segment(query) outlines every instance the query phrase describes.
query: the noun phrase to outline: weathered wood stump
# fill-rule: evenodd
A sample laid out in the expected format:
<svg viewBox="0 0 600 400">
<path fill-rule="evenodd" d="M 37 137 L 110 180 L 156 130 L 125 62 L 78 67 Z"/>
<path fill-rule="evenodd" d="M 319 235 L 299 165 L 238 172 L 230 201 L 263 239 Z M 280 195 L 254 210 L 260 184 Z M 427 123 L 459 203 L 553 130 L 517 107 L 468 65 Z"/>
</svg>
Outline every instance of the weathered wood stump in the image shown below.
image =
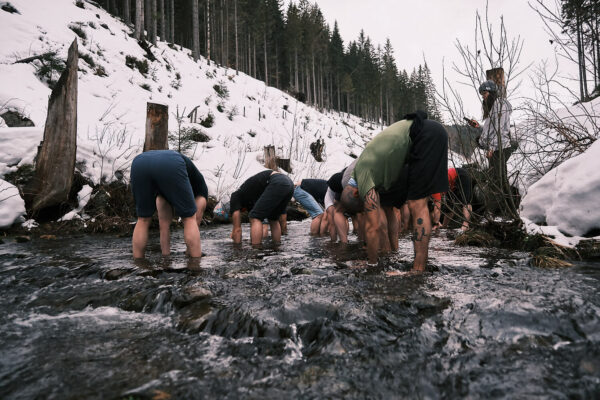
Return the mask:
<svg viewBox="0 0 600 400">
<path fill-rule="evenodd" d="M 324 149 L 325 144 L 324 139 L 320 138 L 314 142 L 310 144 L 310 149 L 311 153 L 317 162 L 323 162 L 322 153 Z"/>
<path fill-rule="evenodd" d="M 506 85 L 504 72 L 503 68 L 494 68 L 486 71 L 486 79 L 494 81 L 498 87 L 498 92 L 501 97 L 506 97 Z"/>
<path fill-rule="evenodd" d="M 69 49 L 66 67 L 51 94 L 48 104 L 48 112 L 44 132 L 43 140 L 38 149 L 36 160 L 35 176 L 26 194 L 26 200 L 31 215 L 36 216 L 43 214 L 46 209 L 55 208 L 67 202 L 73 181 L 76 156 L 78 76 L 78 51 L 77 40 L 74 40 Z"/>
<path fill-rule="evenodd" d="M 274 146 L 265 146 L 264 149 L 264 166 L 268 169 L 276 170 L 278 169 L 277 164 L 276 155 Z"/>
<path fill-rule="evenodd" d="M 290 159 L 276 158 L 276 162 L 278 167 L 289 173 L 293 172 L 292 171 Z"/>
<path fill-rule="evenodd" d="M 146 127 L 144 148 L 143 151 L 156 150 L 163 150 L 168 149 L 168 106 L 154 103 L 147 103 L 147 112 Z"/>
</svg>

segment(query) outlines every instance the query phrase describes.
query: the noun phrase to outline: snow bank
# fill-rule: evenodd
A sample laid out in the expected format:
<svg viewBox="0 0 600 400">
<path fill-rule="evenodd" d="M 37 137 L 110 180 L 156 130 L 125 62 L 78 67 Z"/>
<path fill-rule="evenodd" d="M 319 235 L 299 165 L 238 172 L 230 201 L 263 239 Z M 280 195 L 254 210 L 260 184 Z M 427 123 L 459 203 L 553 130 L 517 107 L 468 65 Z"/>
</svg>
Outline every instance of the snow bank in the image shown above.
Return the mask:
<svg viewBox="0 0 600 400">
<path fill-rule="evenodd" d="M 586 152 L 566 161 L 552 170 L 531 186 L 521 204 L 521 216 L 538 225 L 547 225 L 539 228 L 546 231 L 554 227 L 565 236 L 583 236 L 595 229 L 600 229 L 600 141 L 596 141 Z M 554 237 L 557 232 L 552 232 Z M 574 241 L 569 239 L 569 243 Z"/>
<path fill-rule="evenodd" d="M 20 196 L 17 188 L 13 185 L 5 181 L 0 179 L 0 228 L 5 228 L 9 227 L 25 214 L 25 206 L 24 202 Z"/>
</svg>

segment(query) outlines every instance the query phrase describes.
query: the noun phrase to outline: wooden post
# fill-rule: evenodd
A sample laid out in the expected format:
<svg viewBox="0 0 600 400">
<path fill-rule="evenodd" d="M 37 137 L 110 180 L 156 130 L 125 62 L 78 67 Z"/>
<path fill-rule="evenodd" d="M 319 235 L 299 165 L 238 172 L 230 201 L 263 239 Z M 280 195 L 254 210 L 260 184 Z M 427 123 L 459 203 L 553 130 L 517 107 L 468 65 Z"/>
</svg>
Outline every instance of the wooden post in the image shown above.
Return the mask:
<svg viewBox="0 0 600 400">
<path fill-rule="evenodd" d="M 261 112 L 260 107 L 258 111 L 259 115 L 259 118 L 258 118 L 260 122 L 261 118 Z"/>
<path fill-rule="evenodd" d="M 310 149 L 311 153 L 317 162 L 323 162 L 322 154 L 324 147 L 325 144 L 324 139 L 320 138 L 314 142 L 310 144 Z"/>
<path fill-rule="evenodd" d="M 51 94 L 48 104 L 48 111 L 45 126 L 43 140 L 38 149 L 36 160 L 35 176 L 26 194 L 31 214 L 37 216 L 42 211 L 51 207 L 56 207 L 67 202 L 73 181 L 77 146 L 77 108 L 78 86 L 78 52 L 77 39 L 75 39 L 68 50 L 67 65 Z"/>
<path fill-rule="evenodd" d="M 265 146 L 264 149 L 264 163 L 265 167 L 269 169 L 276 170 L 278 169 L 277 164 L 275 149 L 275 147 L 271 145 L 272 146 Z"/>
<path fill-rule="evenodd" d="M 144 148 L 143 151 L 156 150 L 163 150 L 168 149 L 168 106 L 154 103 L 147 103 L 147 114 L 145 138 Z"/>
<path fill-rule="evenodd" d="M 506 85 L 504 72 L 503 68 L 494 68 L 486 71 L 486 79 L 494 81 L 498 87 L 498 91 L 501 97 L 506 97 Z"/>
</svg>

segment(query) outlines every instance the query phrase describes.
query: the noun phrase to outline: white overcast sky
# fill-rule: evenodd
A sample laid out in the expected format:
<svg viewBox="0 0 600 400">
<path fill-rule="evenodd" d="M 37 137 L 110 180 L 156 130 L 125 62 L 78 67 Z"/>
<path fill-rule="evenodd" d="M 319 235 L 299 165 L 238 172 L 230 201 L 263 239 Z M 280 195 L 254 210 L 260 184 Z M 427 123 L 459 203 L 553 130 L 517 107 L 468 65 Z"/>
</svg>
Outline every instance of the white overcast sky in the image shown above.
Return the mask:
<svg viewBox="0 0 600 400">
<path fill-rule="evenodd" d="M 442 82 L 442 70 L 444 64 L 447 78 L 459 80 L 451 71 L 452 63 L 461 61 L 456 46 L 457 39 L 473 48 L 475 38 L 475 21 L 476 11 L 485 16 L 487 0 L 315 0 L 332 30 L 336 19 L 345 45 L 357 39 L 361 28 L 370 37 L 374 45 L 384 45 L 386 38 L 390 38 L 395 54 L 396 62 L 399 69 L 405 69 L 410 74 L 413 68 L 426 61 L 432 72 L 436 87 L 440 90 Z M 520 36 L 524 41 L 521 59 L 521 68 L 544 59 L 554 62 L 555 49 L 549 41 L 550 37 L 545 31 L 543 23 L 537 13 L 529 7 L 528 0 L 489 0 L 488 13 L 489 20 L 494 28 L 500 27 L 500 17 L 503 16 L 509 39 Z M 481 117 L 480 100 L 475 89 L 462 87 L 461 91 L 466 113 L 476 118 Z M 513 96 L 531 95 L 528 76 L 523 75 L 523 83 L 520 91 Z M 285 0 L 285 10 L 290 1 Z M 553 4 L 555 0 L 546 0 Z M 514 98 L 513 103 L 519 102 Z"/>
</svg>

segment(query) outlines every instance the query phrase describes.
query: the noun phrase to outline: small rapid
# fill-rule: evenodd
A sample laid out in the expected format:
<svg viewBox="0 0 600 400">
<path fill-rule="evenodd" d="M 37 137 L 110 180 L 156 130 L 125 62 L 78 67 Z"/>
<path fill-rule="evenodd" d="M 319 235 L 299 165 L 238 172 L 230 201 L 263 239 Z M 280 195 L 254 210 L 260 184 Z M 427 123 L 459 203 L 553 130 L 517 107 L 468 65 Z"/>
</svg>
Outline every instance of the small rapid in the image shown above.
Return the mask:
<svg viewBox="0 0 600 400">
<path fill-rule="evenodd" d="M 173 232 L 173 255 L 167 259 L 160 256 L 158 239 L 153 236 L 145 262 L 132 261 L 130 239 L 103 235 L 70 237 L 0 245 L 0 397 L 4 399 L 44 398 L 137 399 L 165 398 L 388 398 L 600 398 L 600 263 L 579 262 L 573 268 L 546 270 L 528 266 L 528 254 L 503 250 L 456 246 L 446 230 L 431 240 L 429 270 L 425 274 L 388 277 L 385 272 L 391 269 L 409 270 L 413 248 L 408 236 L 401 239 L 399 252 L 385 259 L 385 267 L 367 271 L 358 267 L 366 255 L 353 236 L 349 245 L 331 244 L 328 238 L 309 237 L 307 221 L 289 224 L 289 232 L 279 247 L 268 242 L 260 249 L 252 249 L 246 240 L 240 247 L 228 240 L 230 226 L 214 226 L 202 230 L 203 259 L 191 263 L 185 256 L 181 230 Z"/>
</svg>

